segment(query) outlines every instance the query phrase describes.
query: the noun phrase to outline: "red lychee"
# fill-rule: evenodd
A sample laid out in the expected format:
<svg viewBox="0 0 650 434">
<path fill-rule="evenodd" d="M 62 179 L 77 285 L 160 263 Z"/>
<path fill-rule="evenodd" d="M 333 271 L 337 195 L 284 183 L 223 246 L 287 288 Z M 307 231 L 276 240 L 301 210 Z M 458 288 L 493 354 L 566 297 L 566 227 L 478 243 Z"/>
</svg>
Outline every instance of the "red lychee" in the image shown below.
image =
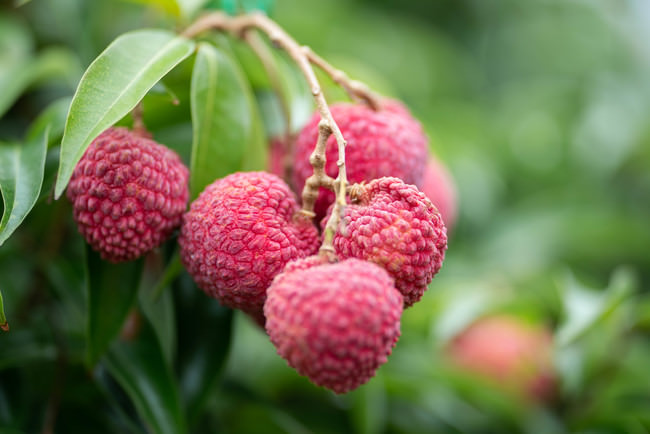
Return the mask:
<svg viewBox="0 0 650 434">
<path fill-rule="evenodd" d="M 180 223 L 188 201 L 188 171 L 176 153 L 162 145 L 127 129 L 112 127 L 100 134 L 90 145 L 74 170 L 67 191 L 67 196 L 73 204 L 74 218 L 80 232 L 91 246 L 100 253 L 103 259 L 113 262 L 119 262 L 133 260 L 162 243 Z"/>
<path fill-rule="evenodd" d="M 365 105 L 359 104 L 340 103 L 330 106 L 332 115 L 347 142 L 346 153 L 347 179 L 352 183 L 367 181 L 384 176 L 399 177 L 409 184 L 418 184 L 422 180 L 428 153 L 428 141 L 420 125 L 401 104 L 391 100 L 384 102 L 382 109 L 375 111 Z M 316 146 L 320 116 L 316 113 L 297 137 L 294 150 L 293 186 L 297 192 L 301 192 L 306 180 L 313 172 L 308 159 Z M 337 162 L 338 154 L 335 138 L 332 136 L 328 139 L 326 151 L 326 172 L 329 176 L 336 177 L 338 172 Z M 315 210 L 318 220 L 324 216 L 328 207 L 334 200 L 334 194 L 329 190 L 321 189 L 315 205 Z"/>
<path fill-rule="evenodd" d="M 193 203 L 183 219 L 179 240 L 182 262 L 199 287 L 226 306 L 243 310 L 261 323 L 263 319 L 262 311 L 267 289 L 273 279 L 290 260 L 302 258 L 315 252 L 318 247 L 318 231 L 309 219 L 298 214 L 299 208 L 293 195 L 286 183 L 276 176 L 265 172 L 245 172 L 231 174 L 208 185 Z"/>
<path fill-rule="evenodd" d="M 350 197 L 353 203 L 347 206 L 339 230 L 335 236 L 333 242 L 337 255 L 341 258 L 359 258 L 375 263 L 383 267 L 395 280 L 395 286 L 402 293 L 406 307 L 410 306 L 421 298 L 429 283 L 441 267 L 447 246 L 446 228 L 439 213 L 428 198 L 414 186 L 406 184 L 398 178 L 385 177 L 373 180 L 366 184 L 357 184 L 351 188 Z"/>
<path fill-rule="evenodd" d="M 483 376 L 492 380 L 499 385 L 536 401 L 543 401 L 552 397 L 556 384 L 556 377 L 552 361 L 552 336 L 549 330 L 541 326 L 528 324 L 517 318 L 499 315 L 480 319 L 472 324 L 453 339 L 446 351 L 451 361 L 463 369 Z"/>
<path fill-rule="evenodd" d="M 279 354 L 302 375 L 306 376 L 315 384 L 330 389 L 337 393 L 345 393 L 367 382 L 387 359 L 400 334 L 400 320 L 403 302 L 401 295 L 394 287 L 392 278 L 380 267 L 365 261 L 350 259 L 337 263 L 319 265 L 320 261 L 307 258 L 297 264 L 287 266 L 288 270 L 277 276 L 268 291 L 268 297 L 264 307 L 266 319 L 266 329 Z"/>
<path fill-rule="evenodd" d="M 451 230 L 456 221 L 458 208 L 457 207 L 457 194 L 455 185 L 452 176 L 444 165 L 436 158 L 430 155 L 424 174 L 422 181 L 418 184 L 419 189 L 429 198 L 439 211 L 448 230 Z"/>
</svg>

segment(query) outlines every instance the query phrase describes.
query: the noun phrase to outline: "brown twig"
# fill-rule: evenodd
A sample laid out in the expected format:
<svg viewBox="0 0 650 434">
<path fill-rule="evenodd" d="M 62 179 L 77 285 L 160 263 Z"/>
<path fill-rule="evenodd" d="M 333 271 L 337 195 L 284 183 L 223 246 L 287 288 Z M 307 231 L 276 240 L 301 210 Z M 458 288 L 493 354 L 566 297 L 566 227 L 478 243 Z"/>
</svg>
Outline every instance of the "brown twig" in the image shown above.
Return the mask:
<svg viewBox="0 0 650 434">
<path fill-rule="evenodd" d="M 311 63 L 336 71 L 316 55 L 307 47 L 300 45 L 278 25 L 263 14 L 257 13 L 232 17 L 220 12 L 216 12 L 201 17 L 183 32 L 183 36 L 192 38 L 208 30 L 217 30 L 228 31 L 243 39 L 249 29 L 255 28 L 266 34 L 272 43 L 285 51 L 297 64 L 311 89 L 321 120 L 319 124 L 319 134 L 315 148 L 310 158 L 314 174 L 306 180 L 302 195 L 303 199 L 302 215 L 314 217 L 314 205 L 320 186 L 333 190 L 336 195 L 336 201 L 330 218 L 327 224 L 320 253 L 329 257 L 333 251 L 332 240 L 343 214 L 346 203 L 347 174 L 345 164 L 345 150 L 346 142 L 338 126 L 332 116 Z M 327 140 L 333 134 L 338 146 L 338 175 L 335 181 L 325 173 L 325 152 Z M 344 88 L 352 90 L 357 89 L 360 93 L 360 87 L 347 79 L 341 72 L 335 80 L 338 84 L 345 83 Z"/>
<path fill-rule="evenodd" d="M 337 84 L 341 86 L 352 99 L 364 102 L 374 110 L 378 110 L 380 107 L 381 97 L 370 89 L 366 84 L 356 80 L 352 80 L 341 70 L 334 67 L 321 57 L 316 54 L 308 47 L 304 47 L 307 56 L 311 62 L 323 71 Z"/>
</svg>

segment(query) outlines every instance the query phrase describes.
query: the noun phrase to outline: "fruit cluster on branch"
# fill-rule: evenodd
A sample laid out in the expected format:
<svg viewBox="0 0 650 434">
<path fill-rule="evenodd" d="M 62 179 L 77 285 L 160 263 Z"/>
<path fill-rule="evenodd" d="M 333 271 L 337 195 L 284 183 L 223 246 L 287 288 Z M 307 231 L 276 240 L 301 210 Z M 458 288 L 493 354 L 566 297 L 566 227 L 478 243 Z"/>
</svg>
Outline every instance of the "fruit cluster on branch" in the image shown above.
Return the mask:
<svg viewBox="0 0 650 434">
<path fill-rule="evenodd" d="M 446 173 L 437 169 L 421 126 L 401 103 L 377 96 L 362 83 L 351 80 L 305 46 L 300 46 L 274 22 L 260 14 L 231 17 L 217 12 L 201 18 L 183 33 L 188 38 L 209 31 L 227 31 L 244 39 L 263 60 L 267 54 L 259 43 L 258 30 L 290 55 L 306 78 L 318 110 L 298 135 L 294 146 L 284 142 L 283 151 L 271 156 L 291 163 L 290 186 L 276 174 L 264 172 L 238 172 L 214 181 L 188 206 L 188 172 L 176 154 L 147 137 L 140 124 L 138 133 L 111 127 L 93 141 L 73 174 L 68 191 L 79 229 L 91 246 L 111 262 L 131 260 L 158 246 L 180 225 L 179 247 L 182 263 L 200 288 L 226 306 L 244 311 L 265 329 L 280 355 L 301 374 L 339 394 L 349 391 L 368 381 L 388 357 L 399 336 L 402 310 L 419 300 L 441 266 L 447 246 L 447 231 L 443 218 L 455 216 L 455 200 Z M 311 64 L 327 72 L 356 102 L 328 106 Z M 442 203 L 443 217 L 434 203 Z M 272 160 L 272 167 L 286 167 Z"/>
</svg>

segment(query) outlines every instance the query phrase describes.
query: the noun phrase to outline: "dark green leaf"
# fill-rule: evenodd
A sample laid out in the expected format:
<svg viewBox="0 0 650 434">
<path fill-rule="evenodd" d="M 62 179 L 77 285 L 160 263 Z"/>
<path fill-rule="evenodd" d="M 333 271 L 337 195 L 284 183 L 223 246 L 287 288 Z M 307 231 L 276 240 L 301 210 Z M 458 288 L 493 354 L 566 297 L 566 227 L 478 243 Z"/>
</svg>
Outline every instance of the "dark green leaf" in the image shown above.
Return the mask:
<svg viewBox="0 0 650 434">
<path fill-rule="evenodd" d="M 6 146 L 0 146 L 0 189 L 2 193 L 4 208 L 2 219 L 0 223 L 0 246 L 4 243 L 7 239 L 22 222 L 36 202 L 39 196 L 43 182 L 45 159 L 49 132 L 47 127 L 41 135 L 35 137 L 22 145 Z"/>
<path fill-rule="evenodd" d="M 23 328 L 15 328 L 8 333 L 0 333 L 0 348 L 4 348 L 0 353 L 0 370 L 18 366 L 23 366 L 29 363 L 55 360 L 57 355 L 57 349 L 55 344 L 42 335 L 39 330 Z"/>
<path fill-rule="evenodd" d="M 86 245 L 87 279 L 87 298 L 88 302 L 87 319 L 87 363 L 92 366 L 97 362 L 120 331 L 129 312 L 134 305 L 143 265 L 143 260 L 114 264 L 102 260 L 99 254 L 93 251 L 90 247 Z"/>
<path fill-rule="evenodd" d="M 190 424 L 194 423 L 201 414 L 208 398 L 214 391 L 230 348 L 233 311 L 222 306 L 215 300 L 209 298 L 196 286 L 187 273 L 183 273 L 177 282 L 174 293 L 176 297 L 176 317 L 179 318 L 178 325 L 178 336 L 179 346 L 177 368 L 184 403 Z"/>
<path fill-rule="evenodd" d="M 177 260 L 180 265 L 177 254 L 169 248 L 171 257 L 168 261 L 162 253 L 163 249 L 158 249 L 148 255 L 144 270 L 139 292 L 139 302 L 142 309 L 152 326 L 159 340 L 166 361 L 171 365 L 176 345 L 176 322 L 174 314 L 173 298 L 170 291 L 163 291 L 169 287 L 171 280 L 166 283 L 161 283 L 168 270 L 174 268 Z M 172 240 L 163 247 L 176 246 L 175 240 Z M 159 285 L 163 285 L 161 292 L 156 295 Z"/>
<path fill-rule="evenodd" d="M 256 110 L 250 89 L 244 79 L 241 71 L 228 53 L 207 43 L 201 43 L 199 47 L 192 77 L 191 98 L 193 125 L 193 138 L 190 185 L 192 197 L 196 197 L 205 187 L 216 179 L 235 171 L 263 167 L 264 153 L 264 144 L 260 132 L 259 116 Z"/>
<path fill-rule="evenodd" d="M 142 317 L 141 326 L 136 337 L 132 340 L 120 340 L 114 343 L 103 360 L 108 370 L 124 390 L 131 400 L 140 416 L 150 431 L 155 434 L 181 434 L 186 432 L 185 421 L 181 409 L 178 389 L 169 366 L 166 362 L 156 334 L 146 319 Z"/>
<path fill-rule="evenodd" d="M 119 37 L 89 66 L 81 80 L 72 101 L 62 142 L 60 163 L 55 193 L 56 198 L 60 197 L 68 182 L 75 166 L 92 140 L 103 131 L 127 114 L 158 81 L 193 51 L 194 43 L 167 31 L 157 30 L 140 30 L 125 34 Z"/>
</svg>

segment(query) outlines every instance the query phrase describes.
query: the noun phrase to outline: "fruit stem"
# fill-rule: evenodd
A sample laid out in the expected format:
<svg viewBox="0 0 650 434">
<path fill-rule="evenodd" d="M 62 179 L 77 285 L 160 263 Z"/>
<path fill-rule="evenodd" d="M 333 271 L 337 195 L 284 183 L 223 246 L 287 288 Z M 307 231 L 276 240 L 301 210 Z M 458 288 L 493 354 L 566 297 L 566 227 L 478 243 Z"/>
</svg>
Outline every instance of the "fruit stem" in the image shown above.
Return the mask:
<svg viewBox="0 0 650 434">
<path fill-rule="evenodd" d="M 314 217 L 314 206 L 320 186 L 335 191 L 336 201 L 331 216 L 327 224 L 321 252 L 332 252 L 332 240 L 342 216 L 346 204 L 347 174 L 345 164 L 345 152 L 346 142 L 338 126 L 334 120 L 312 67 L 312 63 L 318 66 L 331 76 L 333 80 L 353 95 L 367 101 L 372 106 L 376 107 L 377 101 L 376 97 L 370 93 L 365 85 L 349 80 L 347 76 L 334 68 L 317 55 L 308 47 L 300 45 L 276 23 L 262 13 L 253 13 L 231 17 L 222 12 L 214 12 L 201 17 L 191 25 L 181 34 L 185 37 L 192 38 L 208 30 L 228 31 L 247 41 L 245 35 L 249 29 L 254 28 L 266 34 L 274 45 L 286 51 L 299 67 L 310 88 L 320 115 L 319 134 L 315 148 L 310 158 L 314 174 L 307 179 L 302 193 L 303 201 L 302 213 L 310 217 Z M 333 134 L 338 146 L 338 177 L 334 180 L 325 173 L 325 152 L 327 140 Z"/>
<path fill-rule="evenodd" d="M 375 111 L 380 109 L 380 105 L 381 97 L 370 89 L 366 84 L 356 80 L 352 80 L 341 70 L 334 67 L 321 57 L 315 53 L 308 47 L 304 47 L 307 56 L 309 60 L 327 74 L 333 81 L 344 89 L 351 99 L 363 102 Z"/>
</svg>

